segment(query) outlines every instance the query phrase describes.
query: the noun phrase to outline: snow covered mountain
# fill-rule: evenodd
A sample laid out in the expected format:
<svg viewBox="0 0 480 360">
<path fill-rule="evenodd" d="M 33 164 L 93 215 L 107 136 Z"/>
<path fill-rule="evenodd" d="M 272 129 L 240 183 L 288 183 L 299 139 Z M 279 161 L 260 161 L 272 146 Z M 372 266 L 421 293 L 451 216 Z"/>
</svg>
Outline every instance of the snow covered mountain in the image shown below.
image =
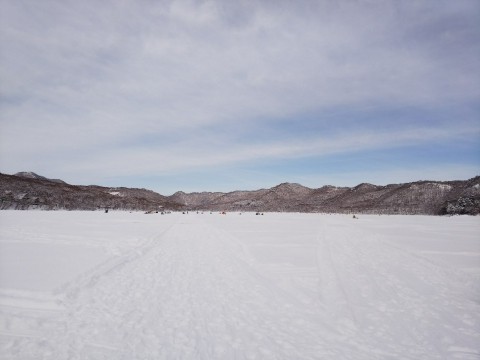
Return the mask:
<svg viewBox="0 0 480 360">
<path fill-rule="evenodd" d="M 65 182 L 59 179 L 50 179 L 43 176 L 41 176 L 33 172 L 19 172 L 13 175 L 17 176 L 30 179 L 35 179 L 48 181 L 65 184 Z"/>
<path fill-rule="evenodd" d="M 129 210 L 142 210 L 179 209 L 181 205 L 174 203 L 166 197 L 147 189 L 115 188 L 103 187 L 94 185 L 88 186 L 71 185 L 59 180 L 54 180 L 29 172 L 23 172 L 15 175 L 0 174 L 0 209 L 32 209 L 55 210 L 59 209 L 76 210 L 116 209 Z"/>
<path fill-rule="evenodd" d="M 480 176 L 464 181 L 421 181 L 410 183 L 381 186 L 363 183 L 351 188 L 345 187 L 325 186 L 315 189 L 292 183 L 283 183 L 268 189 L 248 191 L 235 191 L 227 193 L 217 192 L 201 192 L 187 193 L 180 191 L 168 197 L 146 189 L 112 188 L 97 186 L 77 186 L 68 184 L 60 180 L 54 180 L 29 172 L 22 172 L 15 175 L 0 174 L 0 209 L 75 209 L 92 210 L 102 208 L 133 210 L 183 209 L 192 210 L 237 211 L 308 212 L 390 214 L 480 214 Z"/>
<path fill-rule="evenodd" d="M 293 212 L 365 213 L 400 214 L 480 214 L 480 176 L 468 180 L 443 182 L 431 181 L 421 181 L 403 184 L 392 184 L 384 186 L 363 183 L 352 188 L 346 187 L 324 186 L 317 189 L 312 189 L 298 184 L 284 183 L 271 188 L 252 191 L 236 191 L 228 193 L 211 193 L 207 192 L 187 194 L 182 192 L 175 193 L 170 199 L 183 205 L 187 208 L 194 210 L 200 209 L 222 211 L 260 211 Z"/>
</svg>

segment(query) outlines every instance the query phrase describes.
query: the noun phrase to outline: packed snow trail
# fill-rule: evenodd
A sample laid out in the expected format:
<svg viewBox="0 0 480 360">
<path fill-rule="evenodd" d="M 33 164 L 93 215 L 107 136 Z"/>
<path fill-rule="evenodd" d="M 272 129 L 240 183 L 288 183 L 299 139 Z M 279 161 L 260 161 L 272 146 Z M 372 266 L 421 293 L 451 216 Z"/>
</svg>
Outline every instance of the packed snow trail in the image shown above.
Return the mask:
<svg viewBox="0 0 480 360">
<path fill-rule="evenodd" d="M 312 266 L 293 268 L 287 265 L 273 267 L 257 261 L 240 235 L 228 230 L 233 221 L 249 226 L 251 219 L 226 220 L 219 227 L 218 216 L 176 215 L 171 226 L 151 235 L 142 245 L 90 271 L 61 287 L 57 303 L 46 309 L 4 308 L 3 316 L 16 332 L 4 333 L 1 351 L 4 359 L 290 359 L 478 359 L 480 338 L 479 319 L 479 294 L 471 277 L 447 269 L 371 235 L 354 224 L 323 218 L 311 233 L 315 261 Z M 262 231 L 258 226 L 252 236 Z M 473 286 L 464 286 L 469 280 Z"/>
</svg>

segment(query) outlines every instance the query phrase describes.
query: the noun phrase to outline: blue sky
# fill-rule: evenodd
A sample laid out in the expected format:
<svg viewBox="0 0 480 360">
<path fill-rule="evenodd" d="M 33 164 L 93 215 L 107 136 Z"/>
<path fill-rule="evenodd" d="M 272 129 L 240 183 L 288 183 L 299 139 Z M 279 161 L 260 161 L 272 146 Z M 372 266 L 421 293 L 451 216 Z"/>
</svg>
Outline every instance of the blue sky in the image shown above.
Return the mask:
<svg viewBox="0 0 480 360">
<path fill-rule="evenodd" d="M 177 191 L 223 191 L 264 188 L 288 181 L 315 188 L 325 185 L 352 186 L 362 182 L 385 184 L 427 179 L 438 180 L 466 179 L 480 174 L 480 5 L 478 1 L 277 1 L 49 1 L 0 0 L 0 172 L 11 174 L 20 171 L 31 171 L 74 184 L 145 187 L 167 195 Z"/>
</svg>

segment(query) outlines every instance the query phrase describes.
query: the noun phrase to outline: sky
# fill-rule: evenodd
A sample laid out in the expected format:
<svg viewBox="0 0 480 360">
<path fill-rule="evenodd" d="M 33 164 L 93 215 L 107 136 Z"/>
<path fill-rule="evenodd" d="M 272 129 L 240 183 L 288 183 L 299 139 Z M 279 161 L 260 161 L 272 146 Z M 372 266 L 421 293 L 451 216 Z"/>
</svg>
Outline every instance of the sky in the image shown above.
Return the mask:
<svg viewBox="0 0 480 360">
<path fill-rule="evenodd" d="M 381 185 L 421 180 L 461 180 L 480 175 L 480 2 L 459 0 L 379 1 L 367 0 L 283 1 L 214 1 L 94 0 L 72 1 L 0 0 L 0 172 L 10 174 L 26 170 L 73 184 L 148 188 L 168 196 L 176 191 L 228 191 L 267 188 L 283 182 L 296 182 L 316 189 L 324 185 L 353 186 L 365 182 Z"/>
</svg>

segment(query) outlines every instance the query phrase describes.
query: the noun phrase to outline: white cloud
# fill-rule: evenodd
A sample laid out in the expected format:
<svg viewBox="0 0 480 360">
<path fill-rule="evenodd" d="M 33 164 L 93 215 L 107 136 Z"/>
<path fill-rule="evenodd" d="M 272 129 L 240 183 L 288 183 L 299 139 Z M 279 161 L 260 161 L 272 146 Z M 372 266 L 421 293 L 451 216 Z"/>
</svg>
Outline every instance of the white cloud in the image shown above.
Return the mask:
<svg viewBox="0 0 480 360">
<path fill-rule="evenodd" d="M 320 115 L 327 109 L 378 106 L 445 107 L 478 102 L 480 91 L 478 30 L 474 22 L 478 4 L 472 0 L 453 5 L 447 1 L 427 1 L 422 3 L 321 1 L 279 2 L 171 1 L 151 2 L 123 1 L 53 1 L 29 2 L 3 0 L 1 7 L 0 44 L 0 92 L 3 100 L 0 106 L 0 163 L 3 169 L 29 170 L 32 165 L 73 173 L 83 171 L 137 174 L 174 171 L 186 168 L 250 161 L 260 158 L 296 157 L 350 151 L 370 147 L 389 146 L 393 143 L 426 141 L 437 131 L 445 138 L 455 122 L 427 124 L 418 119 L 418 126 L 425 134 L 416 138 L 407 128 L 391 134 L 377 133 L 376 123 L 359 134 L 354 133 L 331 139 L 320 133 L 311 135 L 319 140 L 306 140 L 293 130 L 287 143 L 269 139 L 263 146 L 247 139 L 225 146 L 225 142 L 239 139 L 221 133 L 227 124 L 240 124 L 251 133 L 265 126 L 275 126 L 277 119 L 298 118 L 300 128 L 302 114 L 313 113 L 330 127 L 340 126 L 338 118 L 330 121 Z M 206 132 L 210 146 L 205 146 L 195 136 Z M 134 144 L 144 137 L 157 140 L 146 144 Z M 471 120 L 459 119 L 460 128 L 471 125 Z M 219 127 L 217 137 L 205 128 Z"/>
<path fill-rule="evenodd" d="M 89 156 L 81 158 L 73 158 L 68 162 L 61 158 L 62 167 L 56 176 L 67 176 L 71 173 L 83 174 L 89 177 L 93 174 L 99 179 L 114 176 L 124 177 L 143 176 L 162 176 L 180 174 L 197 170 L 213 170 L 217 167 L 232 166 L 266 161 L 292 159 L 310 157 L 325 157 L 337 154 L 357 153 L 376 149 L 380 151 L 397 147 L 406 147 L 431 142 L 438 144 L 446 140 L 454 140 L 459 141 L 468 135 L 480 136 L 480 127 L 467 129 L 441 129 L 435 130 L 423 128 L 413 128 L 397 132 L 368 132 L 340 135 L 332 137 L 305 139 L 301 141 L 294 139 L 288 142 L 250 143 L 241 145 L 237 144 L 219 143 L 212 145 L 208 138 L 198 139 L 193 139 L 173 145 L 162 145 L 127 148 L 119 148 L 98 152 L 94 150 Z M 33 156 L 30 160 L 30 168 L 35 167 L 39 159 Z M 56 159 L 52 157 L 51 162 L 55 163 Z M 24 159 L 27 164 L 29 159 Z"/>
</svg>

